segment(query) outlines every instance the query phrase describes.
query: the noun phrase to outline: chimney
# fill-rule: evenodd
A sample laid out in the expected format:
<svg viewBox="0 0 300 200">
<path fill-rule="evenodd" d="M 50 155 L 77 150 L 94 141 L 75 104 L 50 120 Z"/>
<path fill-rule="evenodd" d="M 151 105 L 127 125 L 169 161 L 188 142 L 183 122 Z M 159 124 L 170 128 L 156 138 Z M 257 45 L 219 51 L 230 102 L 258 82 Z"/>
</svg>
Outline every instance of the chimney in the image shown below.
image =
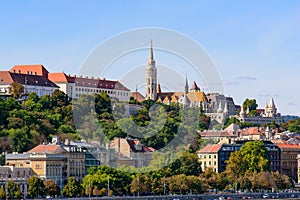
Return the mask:
<svg viewBox="0 0 300 200">
<path fill-rule="evenodd" d="M 59 137 L 57 135 L 53 135 L 52 138 L 52 144 L 60 144 Z"/>
</svg>

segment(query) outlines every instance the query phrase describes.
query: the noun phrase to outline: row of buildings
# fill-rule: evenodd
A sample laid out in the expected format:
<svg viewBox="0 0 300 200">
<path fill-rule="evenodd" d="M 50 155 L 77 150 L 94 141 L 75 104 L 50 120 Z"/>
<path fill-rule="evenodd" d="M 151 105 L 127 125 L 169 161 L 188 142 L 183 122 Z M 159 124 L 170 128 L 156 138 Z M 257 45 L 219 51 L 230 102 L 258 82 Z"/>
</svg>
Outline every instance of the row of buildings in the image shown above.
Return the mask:
<svg viewBox="0 0 300 200">
<path fill-rule="evenodd" d="M 125 166 L 134 166 L 138 168 L 143 166 L 147 166 L 151 161 L 153 152 L 155 152 L 155 149 L 143 145 L 139 140 L 130 138 L 116 138 L 109 144 L 105 147 L 95 142 L 76 141 L 76 142 L 67 140 L 62 144 L 57 137 L 53 136 L 52 142 L 48 144 L 41 144 L 26 152 L 22 153 L 9 153 L 5 155 L 6 159 L 6 163 L 4 166 L 0 166 L 0 186 L 5 184 L 8 180 L 12 180 L 18 184 L 23 194 L 27 194 L 28 185 L 27 181 L 30 176 L 38 176 L 44 180 L 51 179 L 61 188 L 67 183 L 68 178 L 72 176 L 79 180 L 81 180 L 87 174 L 90 167 L 97 167 L 103 164 L 114 167 Z"/>
<path fill-rule="evenodd" d="M 162 92 L 160 85 L 157 80 L 157 76 L 158 72 L 154 58 L 153 53 L 152 40 L 150 46 L 150 53 L 146 68 L 146 94 L 144 99 L 150 99 L 167 104 L 174 103 L 178 103 L 185 107 L 198 107 L 202 109 L 204 113 L 219 123 L 223 123 L 225 118 L 233 117 L 237 117 L 241 122 L 248 122 L 258 124 L 267 124 L 273 121 L 278 124 L 281 124 L 283 120 L 282 119 L 280 113 L 277 113 L 277 109 L 272 98 L 271 97 L 270 104 L 266 104 L 266 108 L 260 110 L 260 114 L 257 116 L 251 116 L 244 112 L 243 106 L 235 105 L 233 100 L 231 97 L 227 97 L 221 94 L 215 93 L 205 94 L 198 86 L 195 81 L 194 81 L 189 90 L 189 85 L 186 77 L 186 82 L 184 87 L 184 91 Z M 238 112 L 240 109 L 240 113 Z"/>
<path fill-rule="evenodd" d="M 238 150 L 247 142 L 257 140 L 263 141 L 266 148 L 269 152 L 270 169 L 273 171 L 278 171 L 289 176 L 294 181 L 298 183 L 300 180 L 300 144 L 299 140 L 292 138 L 287 139 L 287 137 L 284 133 L 280 133 L 276 130 L 270 130 L 269 128 L 253 127 L 244 129 L 240 129 L 237 125 L 232 124 L 230 127 L 222 131 L 209 131 L 199 132 L 200 138 L 208 140 L 212 143 L 204 147 L 197 152 L 200 163 L 203 171 L 208 167 L 219 173 L 226 169 L 226 163 L 225 161 L 229 159 L 231 153 Z"/>
<path fill-rule="evenodd" d="M 121 83 L 119 81 L 107 80 L 104 78 L 76 76 L 68 75 L 63 72 L 50 72 L 42 65 L 17 65 L 13 67 L 8 71 L 0 71 L 0 95 L 11 95 L 9 91 L 10 84 L 14 82 L 20 83 L 24 88 L 24 93 L 27 94 L 34 92 L 40 97 L 44 95 L 51 95 L 55 89 L 61 90 L 71 98 L 76 99 L 85 94 L 91 94 L 103 92 L 107 93 L 111 98 L 120 101 L 128 102 L 130 97 L 132 97 L 139 101 L 149 99 L 166 104 L 177 103 L 187 107 L 200 107 L 208 117 L 222 124 L 225 118 L 234 117 L 238 118 L 241 122 L 248 122 L 258 124 L 267 124 L 273 121 L 278 124 L 281 124 L 283 120 L 275 105 L 274 101 L 271 97 L 270 103 L 266 105 L 265 109 L 260 109 L 258 116 L 251 116 L 240 106 L 235 104 L 232 97 L 226 97 L 225 95 L 217 93 L 211 93 L 205 94 L 200 88 L 195 81 L 190 86 L 187 79 L 182 91 L 171 91 L 166 92 L 162 91 L 160 85 L 157 80 L 157 76 L 158 72 L 154 58 L 153 52 L 152 41 L 150 47 L 150 53 L 146 68 L 146 90 L 145 97 L 139 92 L 132 92 Z"/>
<path fill-rule="evenodd" d="M 76 99 L 80 97 L 80 95 L 87 94 L 93 94 L 103 92 L 107 93 L 110 97 L 120 101 L 128 101 L 130 96 L 130 90 L 123 85 L 118 81 L 109 80 L 92 77 L 84 76 L 86 77 L 67 74 L 63 72 L 59 72 L 51 73 L 41 64 L 35 65 L 17 65 L 13 67 L 8 71 L 0 71 L 0 91 L 1 95 L 10 95 L 9 88 L 11 83 L 16 82 L 24 86 L 24 94 L 28 94 L 34 92 L 40 97 L 44 95 L 51 95 L 55 89 L 61 90 L 71 98 Z"/>
</svg>

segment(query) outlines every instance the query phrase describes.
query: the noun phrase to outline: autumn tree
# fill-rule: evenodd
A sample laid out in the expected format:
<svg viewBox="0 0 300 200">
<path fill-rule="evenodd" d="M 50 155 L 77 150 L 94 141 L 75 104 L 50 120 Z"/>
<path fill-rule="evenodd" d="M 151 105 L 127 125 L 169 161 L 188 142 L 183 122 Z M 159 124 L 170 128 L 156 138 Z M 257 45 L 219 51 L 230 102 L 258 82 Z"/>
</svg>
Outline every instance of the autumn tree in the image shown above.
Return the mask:
<svg viewBox="0 0 300 200">
<path fill-rule="evenodd" d="M 147 194 L 151 192 L 151 181 L 149 177 L 145 175 L 137 174 L 132 180 L 130 187 L 130 191 L 133 193 L 142 194 Z"/>
<path fill-rule="evenodd" d="M 13 97 L 17 99 L 18 98 L 24 93 L 24 86 L 17 82 L 12 82 L 8 88 L 9 89 L 9 93 L 12 94 Z"/>
<path fill-rule="evenodd" d="M 49 197 L 54 197 L 60 195 L 60 189 L 58 185 L 56 184 L 54 180 L 50 179 L 48 180 L 47 180 L 44 182 L 46 191 L 46 195 L 51 196 Z"/>
</svg>

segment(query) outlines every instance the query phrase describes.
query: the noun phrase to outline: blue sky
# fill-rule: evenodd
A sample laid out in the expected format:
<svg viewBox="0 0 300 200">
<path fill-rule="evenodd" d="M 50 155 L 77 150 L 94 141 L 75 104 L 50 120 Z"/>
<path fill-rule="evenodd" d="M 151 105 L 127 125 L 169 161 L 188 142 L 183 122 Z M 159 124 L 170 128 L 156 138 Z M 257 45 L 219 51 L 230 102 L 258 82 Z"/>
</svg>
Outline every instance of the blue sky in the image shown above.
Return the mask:
<svg viewBox="0 0 300 200">
<path fill-rule="evenodd" d="M 99 44 L 108 38 L 121 32 L 135 28 L 150 27 L 158 27 L 176 30 L 192 38 L 202 46 L 216 65 L 223 79 L 226 95 L 231 95 L 238 104 L 242 103 L 245 98 L 256 98 L 261 108 L 270 97 L 274 97 L 278 110 L 283 114 L 295 114 L 300 115 L 300 93 L 298 88 L 300 84 L 300 1 L 246 1 L 216 1 L 212 0 L 194 1 L 144 1 L 91 1 L 52 0 L 46 1 L 1 1 L 0 12 L 0 25 L 1 29 L 0 46 L 0 70 L 6 70 L 17 64 L 27 64 L 42 63 L 50 72 L 61 71 L 73 74 L 77 73 L 81 65 L 92 50 Z M 110 70 L 106 78 L 119 79 L 117 71 Z M 200 78 L 188 74 L 191 83 L 194 79 L 201 82 Z M 158 52 L 155 58 L 159 65 L 160 60 Z M 145 64 L 149 53 L 145 51 Z"/>
</svg>

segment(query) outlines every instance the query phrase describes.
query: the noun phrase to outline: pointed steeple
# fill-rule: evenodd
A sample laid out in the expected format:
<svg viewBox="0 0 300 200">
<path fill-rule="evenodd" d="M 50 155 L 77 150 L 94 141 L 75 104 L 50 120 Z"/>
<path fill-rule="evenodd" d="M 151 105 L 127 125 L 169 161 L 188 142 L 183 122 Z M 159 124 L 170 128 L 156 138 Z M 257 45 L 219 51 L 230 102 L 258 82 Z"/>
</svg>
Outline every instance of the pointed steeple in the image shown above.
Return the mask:
<svg viewBox="0 0 300 200">
<path fill-rule="evenodd" d="M 220 113 L 224 112 L 223 111 L 222 107 L 222 103 L 220 101 L 217 112 Z"/>
<path fill-rule="evenodd" d="M 154 62 L 153 56 L 152 39 L 150 42 L 150 53 L 146 69 L 146 99 L 156 100 L 157 98 L 157 69 L 155 65 L 155 60 Z"/>
<path fill-rule="evenodd" d="M 228 113 L 228 109 L 227 104 L 225 101 L 224 111 L 223 111 L 226 115 Z"/>
<path fill-rule="evenodd" d="M 161 93 L 161 88 L 160 83 L 158 83 L 157 90 L 157 94 Z"/>
<path fill-rule="evenodd" d="M 152 39 L 150 41 L 150 51 L 149 58 L 148 62 L 151 63 L 155 62 L 153 56 L 153 52 Z"/>
<path fill-rule="evenodd" d="M 275 104 L 273 98 L 271 97 L 269 105 L 270 108 L 275 108 Z"/>
<path fill-rule="evenodd" d="M 188 88 L 188 80 L 186 75 L 186 79 L 185 90 L 185 94 L 188 94 L 189 89 Z"/>
<path fill-rule="evenodd" d="M 200 91 L 200 89 L 197 85 L 195 81 L 194 81 L 191 87 L 191 91 L 196 92 Z"/>
</svg>

